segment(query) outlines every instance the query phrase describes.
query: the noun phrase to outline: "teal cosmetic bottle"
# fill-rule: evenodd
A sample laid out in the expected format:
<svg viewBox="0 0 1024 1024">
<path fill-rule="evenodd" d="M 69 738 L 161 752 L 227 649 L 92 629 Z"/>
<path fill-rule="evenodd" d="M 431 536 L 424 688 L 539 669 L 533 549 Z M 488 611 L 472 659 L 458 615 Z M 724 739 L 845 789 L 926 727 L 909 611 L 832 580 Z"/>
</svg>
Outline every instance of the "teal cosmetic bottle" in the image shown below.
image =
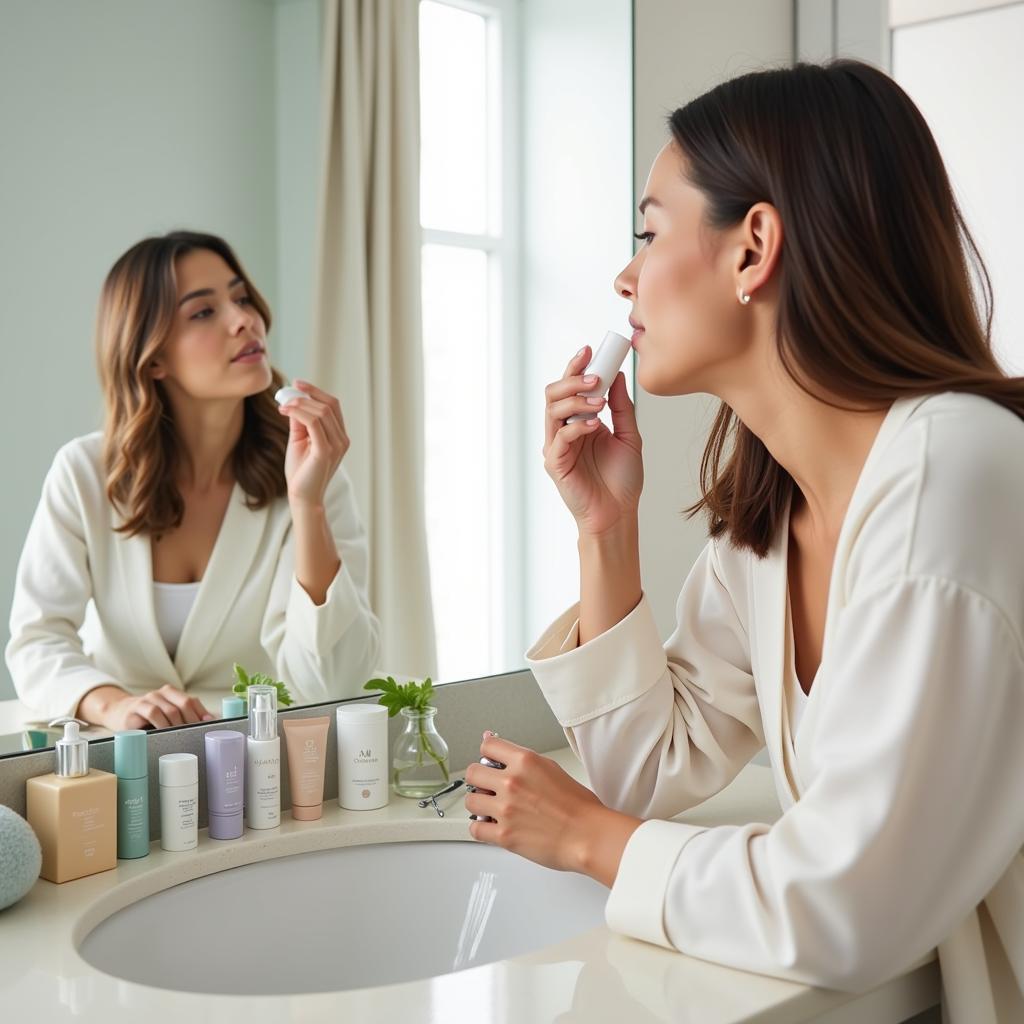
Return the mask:
<svg viewBox="0 0 1024 1024">
<path fill-rule="evenodd" d="M 147 754 L 147 733 L 142 730 L 129 730 L 114 733 L 114 767 L 117 778 L 117 855 L 119 859 L 135 859 L 147 856 L 150 852 L 148 763 Z"/>
</svg>

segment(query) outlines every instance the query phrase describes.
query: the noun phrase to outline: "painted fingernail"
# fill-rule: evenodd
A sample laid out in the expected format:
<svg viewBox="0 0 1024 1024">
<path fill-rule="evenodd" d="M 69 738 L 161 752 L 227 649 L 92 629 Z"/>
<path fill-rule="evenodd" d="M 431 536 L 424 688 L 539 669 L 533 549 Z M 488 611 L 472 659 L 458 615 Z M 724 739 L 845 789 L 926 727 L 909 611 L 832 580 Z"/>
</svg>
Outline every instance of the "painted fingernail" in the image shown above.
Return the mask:
<svg viewBox="0 0 1024 1024">
<path fill-rule="evenodd" d="M 586 425 L 591 426 L 597 425 L 601 421 L 596 418 L 591 418 L 586 421 Z"/>
<path fill-rule="evenodd" d="M 588 404 L 595 405 L 600 405 L 604 403 L 605 399 L 602 397 L 588 397 L 587 400 Z"/>
<path fill-rule="evenodd" d="M 599 379 L 597 375 L 590 374 L 583 377 L 582 379 L 583 383 L 588 384 L 596 384 Z"/>
</svg>

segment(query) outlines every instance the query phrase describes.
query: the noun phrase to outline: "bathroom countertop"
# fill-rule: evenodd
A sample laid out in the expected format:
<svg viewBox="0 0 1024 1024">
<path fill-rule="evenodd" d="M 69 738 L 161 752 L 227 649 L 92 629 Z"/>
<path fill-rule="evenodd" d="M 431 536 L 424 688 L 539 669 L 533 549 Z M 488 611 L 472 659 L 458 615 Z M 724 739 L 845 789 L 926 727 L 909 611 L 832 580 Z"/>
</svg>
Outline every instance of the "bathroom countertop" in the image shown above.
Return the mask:
<svg viewBox="0 0 1024 1024">
<path fill-rule="evenodd" d="M 243 864 L 315 850 L 370 843 L 434 840 L 471 840 L 460 800 L 454 802 L 443 820 L 409 800 L 393 797 L 387 807 L 374 811 L 348 812 L 329 801 L 319 822 L 296 822 L 284 811 L 281 827 L 268 834 L 249 831 L 230 843 L 211 841 L 202 829 L 197 850 L 169 854 L 156 843 L 146 859 L 119 862 L 117 869 L 57 886 L 41 879 L 21 902 L 0 913 L 0 1002 L 5 1020 L 104 1022 L 133 1019 L 155 1024 L 185 1020 L 229 1022 L 367 1022 L 513 1024 L 691 1021 L 709 1024 L 732 1022 L 898 1021 L 939 1000 L 938 964 L 933 951 L 896 979 L 861 997 L 825 990 L 720 966 L 617 935 L 602 927 L 534 953 L 425 980 L 347 992 L 255 997 L 197 994 L 159 989 L 112 977 L 86 963 L 76 950 L 86 935 L 111 914 L 147 896 L 186 881 Z M 724 791 L 678 818 L 689 823 L 712 825 L 776 820 L 780 813 L 769 768 L 751 764 Z M 567 747 L 549 755 L 585 784 L 583 770 Z"/>
</svg>

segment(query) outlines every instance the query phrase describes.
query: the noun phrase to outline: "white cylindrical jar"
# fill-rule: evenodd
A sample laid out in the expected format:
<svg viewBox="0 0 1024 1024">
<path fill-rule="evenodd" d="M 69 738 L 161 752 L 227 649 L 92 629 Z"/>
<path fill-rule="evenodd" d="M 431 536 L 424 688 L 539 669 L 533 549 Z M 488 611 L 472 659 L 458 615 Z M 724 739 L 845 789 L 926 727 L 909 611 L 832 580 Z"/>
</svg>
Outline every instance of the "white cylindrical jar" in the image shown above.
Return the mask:
<svg viewBox="0 0 1024 1024">
<path fill-rule="evenodd" d="M 192 753 L 173 753 L 161 756 L 158 760 L 161 831 L 160 841 L 162 849 L 173 852 L 182 852 L 196 848 L 198 837 L 198 758 Z"/>
<path fill-rule="evenodd" d="M 388 709 L 380 704 L 363 704 L 339 707 L 336 712 L 338 756 L 338 802 L 340 807 L 354 810 L 373 809 L 385 806 L 389 800 L 388 729 Z"/>
</svg>

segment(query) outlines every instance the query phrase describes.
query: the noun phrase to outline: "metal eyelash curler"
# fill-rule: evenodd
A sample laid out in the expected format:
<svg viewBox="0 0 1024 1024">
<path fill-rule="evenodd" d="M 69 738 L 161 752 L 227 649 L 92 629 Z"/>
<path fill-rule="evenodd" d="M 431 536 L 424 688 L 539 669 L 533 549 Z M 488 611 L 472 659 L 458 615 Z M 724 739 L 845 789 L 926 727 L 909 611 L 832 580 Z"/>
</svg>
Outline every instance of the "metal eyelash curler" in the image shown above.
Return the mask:
<svg viewBox="0 0 1024 1024">
<path fill-rule="evenodd" d="M 444 811 L 436 803 L 437 798 L 448 794 L 454 791 L 464 784 L 464 779 L 461 778 L 456 780 L 430 797 L 419 801 L 418 806 L 423 809 L 432 804 L 438 816 L 442 818 L 445 816 Z"/>
</svg>

